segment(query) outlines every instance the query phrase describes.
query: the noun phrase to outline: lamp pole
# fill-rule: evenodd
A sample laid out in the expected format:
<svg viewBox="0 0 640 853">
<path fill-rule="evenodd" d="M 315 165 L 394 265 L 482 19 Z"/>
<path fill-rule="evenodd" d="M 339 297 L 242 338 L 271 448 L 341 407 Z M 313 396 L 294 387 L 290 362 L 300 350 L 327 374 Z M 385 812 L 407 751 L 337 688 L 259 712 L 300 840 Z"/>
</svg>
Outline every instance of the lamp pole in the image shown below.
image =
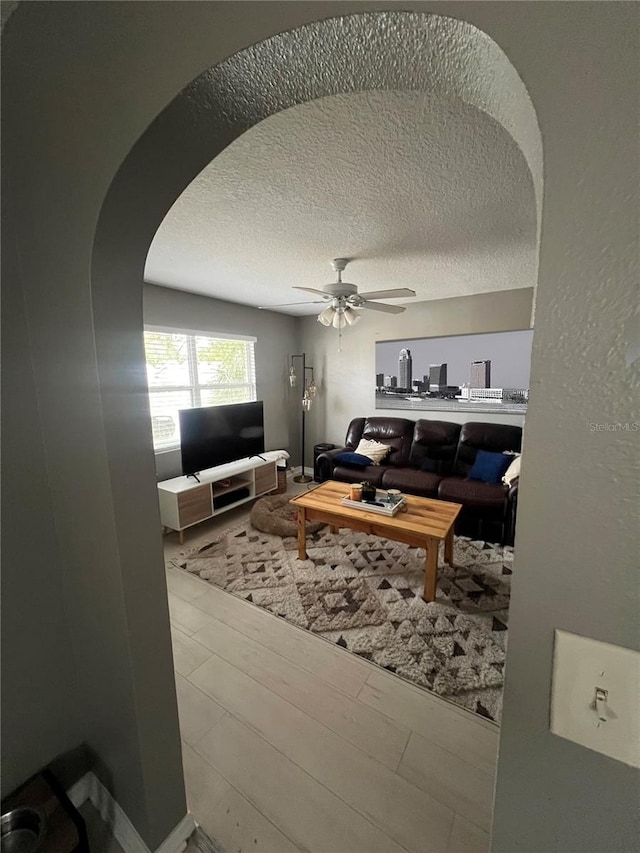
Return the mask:
<svg viewBox="0 0 640 853">
<path fill-rule="evenodd" d="M 310 410 L 313 398 L 317 392 L 313 375 L 313 367 L 306 365 L 306 353 L 291 355 L 291 360 L 289 372 L 289 378 L 290 384 L 293 388 L 297 383 L 297 378 L 294 365 L 294 359 L 302 359 L 301 372 L 302 376 L 301 389 L 301 405 L 302 411 L 301 434 L 301 473 L 293 477 L 293 481 L 299 483 L 310 483 L 313 478 L 305 473 L 305 418 L 306 412 Z M 307 382 L 307 372 L 310 372 L 311 378 L 310 383 Z"/>
</svg>

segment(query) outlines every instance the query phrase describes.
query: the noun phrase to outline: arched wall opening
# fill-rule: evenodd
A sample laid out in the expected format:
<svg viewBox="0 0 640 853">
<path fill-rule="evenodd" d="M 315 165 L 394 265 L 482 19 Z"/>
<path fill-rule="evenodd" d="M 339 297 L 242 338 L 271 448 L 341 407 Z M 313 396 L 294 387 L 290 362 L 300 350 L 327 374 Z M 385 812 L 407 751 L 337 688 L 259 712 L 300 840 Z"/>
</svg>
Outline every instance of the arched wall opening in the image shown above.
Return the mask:
<svg viewBox="0 0 640 853">
<path fill-rule="evenodd" d="M 127 157 L 108 191 L 96 231 L 92 269 L 92 294 L 99 369 L 106 423 L 112 481 L 117 504 L 118 483 L 141 461 L 141 449 L 150 447 L 147 412 L 146 379 L 143 368 L 141 291 L 145 259 L 152 239 L 168 210 L 189 183 L 224 148 L 263 119 L 301 103 L 336 94 L 381 90 L 418 90 L 468 104 L 484 112 L 503 126 L 523 152 L 533 181 L 539 237 L 542 200 L 542 145 L 535 112 L 520 76 L 496 42 L 474 26 L 453 18 L 407 12 L 367 12 L 313 23 L 276 36 L 243 50 L 208 70 L 184 89 L 150 126 Z M 128 442 L 123 441 L 123 419 L 127 425 Z M 154 503 L 146 493 L 150 513 Z"/>
<path fill-rule="evenodd" d="M 158 596 L 162 593 L 160 538 L 143 344 L 142 284 L 145 261 L 150 244 L 166 213 L 183 190 L 216 155 L 248 129 L 270 115 L 301 103 L 334 94 L 389 89 L 427 91 L 472 105 L 500 123 L 522 150 L 533 179 L 539 235 L 542 198 L 542 147 L 535 112 L 521 79 L 498 44 L 474 26 L 452 18 L 406 12 L 376 12 L 350 15 L 310 24 L 274 37 L 241 51 L 198 77 L 155 120 L 128 155 L 114 179 L 103 204 L 95 236 L 91 275 L 94 332 L 114 519 L 122 579 L 132 626 L 135 621 L 135 602 L 143 587 Z M 144 680 L 147 674 L 141 668 L 137 677 Z M 133 502 L 138 507 L 135 516 L 130 511 Z"/>
</svg>

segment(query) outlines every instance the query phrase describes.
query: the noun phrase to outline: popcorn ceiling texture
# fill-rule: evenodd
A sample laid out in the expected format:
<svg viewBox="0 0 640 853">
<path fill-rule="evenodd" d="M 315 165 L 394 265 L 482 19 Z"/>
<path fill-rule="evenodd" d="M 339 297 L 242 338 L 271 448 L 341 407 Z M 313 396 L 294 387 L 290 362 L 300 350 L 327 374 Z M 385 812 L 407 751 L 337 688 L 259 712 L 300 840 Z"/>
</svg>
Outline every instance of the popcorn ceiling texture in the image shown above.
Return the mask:
<svg viewBox="0 0 640 853">
<path fill-rule="evenodd" d="M 343 277 L 367 291 L 401 285 L 415 289 L 418 299 L 432 299 L 535 286 L 537 246 L 534 196 L 528 167 L 518 147 L 498 123 L 473 107 L 423 93 L 390 91 L 336 95 L 291 108 L 262 121 L 229 146 L 197 177 L 174 204 L 153 241 L 146 264 L 146 280 L 250 304 L 273 305 L 315 298 L 291 290 L 291 284 L 319 287 L 335 279 L 328 261 L 337 255 L 354 258 Z M 301 314 L 318 313 L 314 304 L 284 310 Z"/>
<path fill-rule="evenodd" d="M 542 181 L 541 144 L 535 114 L 523 84 L 499 46 L 472 25 L 452 19 L 401 12 L 388 12 L 331 19 L 273 37 L 208 70 L 183 93 L 185 133 L 205 116 L 212 122 L 211 159 L 223 152 L 187 189 L 156 236 L 147 261 L 146 280 L 257 305 L 299 301 L 289 288 L 294 284 L 320 286 L 333 278 L 327 262 L 338 254 L 358 258 L 346 275 L 364 290 L 399 285 L 414 287 L 421 300 L 534 285 L 537 272 L 537 238 Z M 315 306 L 309 306 L 290 313 L 313 313 Z"/>
</svg>

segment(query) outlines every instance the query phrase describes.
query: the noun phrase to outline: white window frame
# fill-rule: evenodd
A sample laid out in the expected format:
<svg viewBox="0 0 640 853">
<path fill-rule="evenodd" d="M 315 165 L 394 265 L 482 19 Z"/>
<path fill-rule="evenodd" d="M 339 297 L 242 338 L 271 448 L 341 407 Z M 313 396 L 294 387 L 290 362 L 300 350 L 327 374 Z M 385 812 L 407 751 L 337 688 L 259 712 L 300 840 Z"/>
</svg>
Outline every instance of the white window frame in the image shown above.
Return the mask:
<svg viewBox="0 0 640 853">
<path fill-rule="evenodd" d="M 232 333 L 215 332 L 145 324 L 144 332 L 178 335 L 184 335 L 187 339 L 187 363 L 189 374 L 190 384 L 154 386 L 149 388 L 150 418 L 153 417 L 151 413 L 151 395 L 155 392 L 189 392 L 192 404 L 190 408 L 199 408 L 202 404 L 202 390 L 248 388 L 247 402 L 257 400 L 255 352 L 256 337 Z M 252 348 L 247 350 L 247 374 L 252 381 L 245 383 L 219 383 L 201 384 L 198 380 L 196 338 L 208 338 L 214 340 L 226 340 L 241 341 L 254 344 Z M 172 443 L 159 446 L 154 445 L 155 453 L 172 452 L 180 448 L 179 439 Z"/>
</svg>

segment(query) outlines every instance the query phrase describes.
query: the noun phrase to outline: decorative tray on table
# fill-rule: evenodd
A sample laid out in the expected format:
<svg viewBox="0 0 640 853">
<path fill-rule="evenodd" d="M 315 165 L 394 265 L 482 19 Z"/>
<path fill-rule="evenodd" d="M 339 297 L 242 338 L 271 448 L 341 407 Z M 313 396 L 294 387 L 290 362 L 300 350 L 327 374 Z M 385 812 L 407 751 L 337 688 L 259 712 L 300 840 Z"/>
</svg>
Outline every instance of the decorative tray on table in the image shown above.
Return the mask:
<svg viewBox="0 0 640 853">
<path fill-rule="evenodd" d="M 393 504 L 388 502 L 386 491 L 376 491 L 376 502 L 374 503 L 362 500 L 358 501 L 351 500 L 348 495 L 342 498 L 341 504 L 354 509 L 358 509 L 363 511 L 372 512 L 386 516 L 394 516 L 406 503 L 406 499 L 403 495 Z"/>
</svg>

